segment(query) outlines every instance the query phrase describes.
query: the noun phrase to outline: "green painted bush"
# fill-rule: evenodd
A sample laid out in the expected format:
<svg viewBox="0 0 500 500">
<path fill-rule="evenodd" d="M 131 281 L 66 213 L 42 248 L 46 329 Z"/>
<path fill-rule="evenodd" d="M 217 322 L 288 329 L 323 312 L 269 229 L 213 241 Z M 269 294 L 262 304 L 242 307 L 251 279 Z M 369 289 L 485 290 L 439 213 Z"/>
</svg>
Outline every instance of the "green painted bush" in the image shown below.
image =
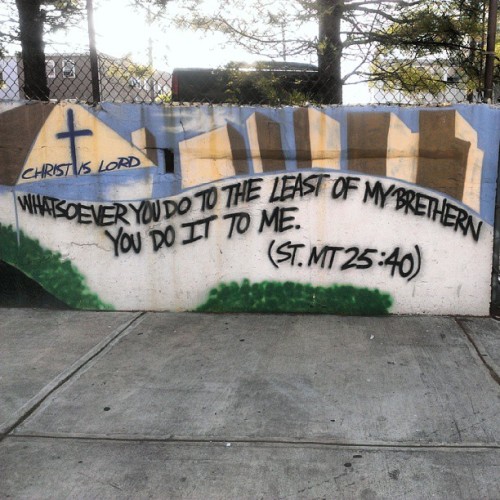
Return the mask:
<svg viewBox="0 0 500 500">
<path fill-rule="evenodd" d="M 113 307 L 102 302 L 97 295 L 90 290 L 85 282 L 85 278 L 69 260 L 63 260 L 61 254 L 44 248 L 35 240 L 28 237 L 20 230 L 18 243 L 18 233 L 10 226 L 0 225 L 0 260 L 13 266 L 38 283 L 48 292 L 69 306 L 78 309 L 103 310 L 112 310 Z"/>
<path fill-rule="evenodd" d="M 252 283 L 246 279 L 240 284 L 235 282 L 221 284 L 216 288 L 212 289 L 206 302 L 196 309 L 201 312 L 249 312 L 272 313 L 323 313 L 345 315 L 384 315 L 388 314 L 393 301 L 391 296 L 376 289 L 360 288 L 348 285 L 334 285 L 327 287 L 315 287 L 311 285 L 292 282 L 279 282 L 267 281 L 259 283 Z"/>
</svg>

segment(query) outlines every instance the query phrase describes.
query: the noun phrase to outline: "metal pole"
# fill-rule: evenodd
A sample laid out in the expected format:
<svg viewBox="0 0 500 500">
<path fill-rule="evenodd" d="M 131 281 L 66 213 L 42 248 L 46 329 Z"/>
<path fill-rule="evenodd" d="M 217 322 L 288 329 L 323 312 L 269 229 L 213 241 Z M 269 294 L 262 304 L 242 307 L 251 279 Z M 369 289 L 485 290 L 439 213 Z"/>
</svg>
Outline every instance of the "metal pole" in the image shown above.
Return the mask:
<svg viewBox="0 0 500 500">
<path fill-rule="evenodd" d="M 149 70 L 151 74 L 149 78 L 149 89 L 151 102 L 154 103 L 156 95 L 155 88 L 154 70 L 153 61 L 153 47 L 152 34 L 151 36 L 152 30 L 152 21 L 153 21 L 150 7 L 148 4 L 147 9 L 147 22 L 149 34 L 148 41 L 148 60 Z"/>
<path fill-rule="evenodd" d="M 489 0 L 488 31 L 486 53 L 485 76 L 485 93 L 484 98 L 485 102 L 491 103 L 493 96 L 493 82 L 494 76 L 495 54 L 496 35 L 497 23 L 498 0 Z"/>
<path fill-rule="evenodd" d="M 101 99 L 100 94 L 99 69 L 98 64 L 98 56 L 96 46 L 95 33 L 93 0 L 87 0 L 86 7 L 87 12 L 89 44 L 92 90 L 93 104 L 99 103 Z"/>
<path fill-rule="evenodd" d="M 495 208 L 494 233 L 493 261 L 492 270 L 492 293 L 490 307 L 490 314 L 496 319 L 500 320 L 500 175 L 497 175 L 497 184 Z M 498 172 L 500 172 L 500 146 L 499 149 Z"/>
</svg>

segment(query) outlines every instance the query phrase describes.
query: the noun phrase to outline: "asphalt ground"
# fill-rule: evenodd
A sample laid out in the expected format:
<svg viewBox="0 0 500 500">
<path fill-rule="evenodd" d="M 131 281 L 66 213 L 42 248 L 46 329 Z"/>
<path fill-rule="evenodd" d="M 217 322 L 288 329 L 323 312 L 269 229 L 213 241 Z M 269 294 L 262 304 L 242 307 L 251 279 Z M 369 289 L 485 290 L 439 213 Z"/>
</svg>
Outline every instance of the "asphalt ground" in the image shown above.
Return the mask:
<svg viewBox="0 0 500 500">
<path fill-rule="evenodd" d="M 404 316 L 366 318 L 322 315 L 279 315 L 105 312 L 0 308 L 0 498 L 184 498 L 188 499 L 225 498 L 431 498 L 500 499 L 500 323 L 491 318 Z"/>
</svg>

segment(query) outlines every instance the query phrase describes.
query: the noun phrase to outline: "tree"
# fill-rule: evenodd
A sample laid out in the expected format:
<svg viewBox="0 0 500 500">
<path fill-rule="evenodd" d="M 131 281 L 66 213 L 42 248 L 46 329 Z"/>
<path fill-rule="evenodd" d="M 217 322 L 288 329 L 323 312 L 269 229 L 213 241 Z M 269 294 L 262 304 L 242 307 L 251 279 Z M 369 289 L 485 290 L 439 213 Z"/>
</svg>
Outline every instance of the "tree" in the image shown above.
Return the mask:
<svg viewBox="0 0 500 500">
<path fill-rule="evenodd" d="M 302 59 L 314 57 L 318 64 L 319 77 L 316 94 L 320 102 L 342 104 L 342 86 L 367 63 L 373 48 L 380 40 L 381 35 L 396 19 L 396 13 L 421 2 L 415 1 L 391 0 L 239 0 L 228 0 L 214 9 L 204 0 L 191 0 L 187 4 L 184 12 L 178 16 L 177 21 L 181 27 L 224 33 L 231 42 L 244 48 L 251 53 L 273 59 L 284 59 L 289 56 Z M 349 59 L 357 61 L 354 68 L 346 74 L 342 74 L 341 62 Z"/>
<path fill-rule="evenodd" d="M 224 98 L 223 102 L 237 104 L 252 104 L 256 103 L 277 106 L 284 104 L 303 105 L 313 102 L 317 99 L 315 89 L 318 79 L 317 72 L 308 64 L 260 62 L 253 64 L 238 63 L 234 62 L 226 65 L 223 69 L 211 72 L 215 77 L 215 81 L 206 82 L 212 88 L 224 89 Z"/>
<path fill-rule="evenodd" d="M 15 4 L 18 15 L 18 31 L 11 35 L 11 39 L 17 38 L 21 45 L 24 76 L 24 93 L 28 99 L 49 100 L 49 95 L 45 65 L 44 34 L 47 29 L 58 29 L 67 25 L 69 19 L 74 19 L 76 14 L 81 13 L 81 2 L 77 0 L 16 0 Z"/>
<path fill-rule="evenodd" d="M 45 20 L 43 11 L 41 7 L 41 0 L 15 0 L 19 15 L 19 35 L 22 51 L 22 56 L 24 72 L 24 91 L 27 98 L 32 99 L 49 100 L 49 95 L 45 66 L 45 58 L 43 40 L 43 33 Z"/>
<path fill-rule="evenodd" d="M 17 39 L 21 46 L 24 75 L 24 93 L 28 99 L 49 100 L 49 93 L 45 65 L 44 35 L 48 32 L 60 29 L 66 29 L 82 20 L 86 7 L 86 0 L 15 0 L 15 7 L 17 11 L 18 23 L 17 30 L 9 34 L 11 41 Z M 147 6 L 151 7 L 153 15 L 157 16 L 169 0 L 149 0 L 145 1 L 131 0 L 132 4 L 142 7 Z M 12 9 L 14 1 L 9 0 L 7 7 Z"/>
<path fill-rule="evenodd" d="M 185 12 L 178 17 L 178 24 L 183 27 L 224 33 L 229 41 L 256 55 L 283 60 L 287 57 L 295 57 L 303 60 L 314 58 L 318 65 L 319 79 L 315 93 L 319 101 L 326 103 L 342 103 L 342 86 L 350 83 L 353 77 L 367 81 L 379 82 L 386 88 L 396 88 L 409 93 L 425 89 L 432 93 L 439 93 L 446 85 L 441 71 L 430 71 L 419 63 L 426 57 L 435 69 L 440 59 L 444 65 L 459 69 L 465 76 L 465 83 L 470 93 L 479 88 L 483 69 L 485 0 L 450 0 L 437 2 L 432 0 L 228 0 L 210 8 L 213 3 L 206 0 L 192 0 L 187 2 Z"/>
<path fill-rule="evenodd" d="M 429 94 L 436 95 L 452 88 L 458 88 L 472 100 L 474 93 L 481 92 L 483 83 L 486 18 L 487 0 L 451 0 L 445 3 L 426 0 L 403 10 L 396 20 L 387 27 L 385 31 L 379 33 L 380 38 L 375 49 L 370 70 L 366 75 L 371 82 L 378 82 L 376 87 L 389 92 L 400 92 L 404 94 Z"/>
</svg>

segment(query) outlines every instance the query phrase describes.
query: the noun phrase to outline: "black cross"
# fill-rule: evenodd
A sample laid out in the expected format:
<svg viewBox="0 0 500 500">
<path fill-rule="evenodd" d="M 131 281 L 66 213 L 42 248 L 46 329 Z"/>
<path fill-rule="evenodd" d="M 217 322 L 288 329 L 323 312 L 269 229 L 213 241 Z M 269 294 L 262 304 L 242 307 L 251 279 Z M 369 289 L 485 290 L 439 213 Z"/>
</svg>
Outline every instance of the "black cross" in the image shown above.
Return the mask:
<svg viewBox="0 0 500 500">
<path fill-rule="evenodd" d="M 69 109 L 67 113 L 67 120 L 68 132 L 61 132 L 56 134 L 56 139 L 65 139 L 69 138 L 70 142 L 71 155 L 71 159 L 73 167 L 73 175 L 77 176 L 78 174 L 77 164 L 76 145 L 76 137 L 85 136 L 90 136 L 94 133 L 89 129 L 75 130 L 74 113 L 72 109 Z"/>
</svg>

